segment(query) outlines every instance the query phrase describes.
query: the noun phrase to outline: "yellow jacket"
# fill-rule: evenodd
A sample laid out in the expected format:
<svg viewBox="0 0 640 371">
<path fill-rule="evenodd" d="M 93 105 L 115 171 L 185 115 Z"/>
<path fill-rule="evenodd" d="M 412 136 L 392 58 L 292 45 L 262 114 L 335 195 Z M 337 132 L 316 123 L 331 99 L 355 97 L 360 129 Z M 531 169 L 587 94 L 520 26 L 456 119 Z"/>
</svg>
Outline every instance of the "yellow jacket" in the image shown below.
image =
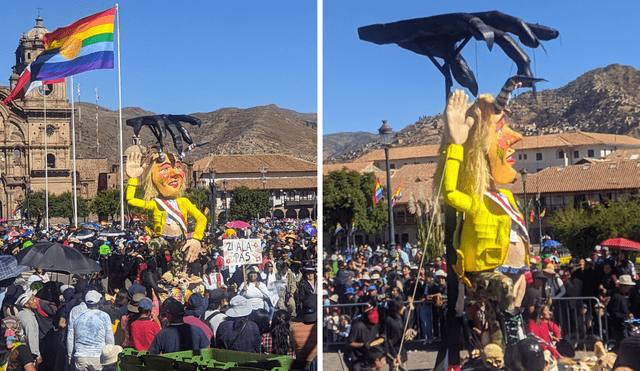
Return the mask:
<svg viewBox="0 0 640 371">
<path fill-rule="evenodd" d="M 485 196 L 482 203 L 479 196 L 471 196 L 458 190 L 457 187 L 460 165 L 463 159 L 463 147 L 458 145 L 450 144 L 445 151 L 447 158 L 444 171 L 444 178 L 443 197 L 446 202 L 460 212 L 465 213 L 465 219 L 463 223 L 459 249 L 464 256 L 464 270 L 469 273 L 494 269 L 505 263 L 510 243 L 511 219 L 504 209 Z M 511 205 L 517 210 L 516 204 L 511 192 L 504 190 L 498 190 L 502 194 L 506 195 Z M 525 259 L 528 267 L 528 253 Z"/>
<path fill-rule="evenodd" d="M 135 191 L 139 181 L 135 178 L 129 178 L 127 187 L 126 196 L 129 205 L 142 208 L 149 210 L 152 210 L 154 219 L 154 233 L 156 237 L 162 234 L 166 222 L 167 212 L 158 206 L 157 202 L 154 200 L 147 202 L 141 199 L 135 198 Z M 180 211 L 184 216 L 189 215 L 196 219 L 196 227 L 194 232 L 193 239 L 202 240 L 207 223 L 207 219 L 187 198 L 181 197 L 176 199 Z"/>
</svg>

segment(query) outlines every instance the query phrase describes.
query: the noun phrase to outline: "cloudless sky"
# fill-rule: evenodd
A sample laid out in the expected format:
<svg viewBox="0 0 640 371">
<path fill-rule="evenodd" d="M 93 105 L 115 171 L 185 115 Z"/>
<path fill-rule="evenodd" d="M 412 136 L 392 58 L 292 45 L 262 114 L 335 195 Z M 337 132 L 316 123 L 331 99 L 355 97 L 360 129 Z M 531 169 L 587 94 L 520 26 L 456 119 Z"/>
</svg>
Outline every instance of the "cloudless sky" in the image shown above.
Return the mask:
<svg viewBox="0 0 640 371">
<path fill-rule="evenodd" d="M 135 106 L 158 113 L 184 114 L 211 111 L 226 107 L 246 108 L 270 104 L 304 113 L 317 112 L 317 6 L 315 1 L 284 0 L 268 1 L 212 1 L 120 0 L 119 4 L 123 107 Z M 39 7 L 44 26 L 50 31 L 115 6 L 115 1 L 62 1 L 24 0 L 5 5 L 0 12 L 0 85 L 8 86 L 20 36 L 35 27 Z M 81 84 L 81 101 L 95 102 L 95 88 L 99 87 L 99 105 L 115 111 L 118 107 L 117 59 L 115 69 L 90 71 L 74 76 L 74 85 Z"/>
<path fill-rule="evenodd" d="M 323 97 L 323 133 L 363 131 L 376 133 L 385 118 L 394 130 L 399 130 L 417 121 L 420 116 L 431 116 L 442 112 L 445 104 L 445 89 L 444 78 L 428 58 L 401 48 L 395 44 L 379 45 L 359 40 L 357 28 L 369 25 L 457 12 L 477 12 L 495 10 L 520 18 L 529 23 L 536 23 L 557 29 L 560 33 L 560 38 L 542 43 L 548 54 L 540 48 L 534 49 L 522 46 L 530 57 L 532 71 L 536 77 L 546 78 L 548 82 L 538 84 L 538 91 L 562 87 L 588 71 L 615 63 L 640 68 L 640 29 L 638 19 L 640 12 L 640 1 L 597 1 L 593 0 L 573 1 L 432 1 L 324 0 Z M 497 44 L 490 53 L 485 43 L 471 39 L 461 53 L 475 73 L 480 93 L 497 94 L 508 77 L 516 74 L 516 67 Z M 454 89 L 461 87 L 454 82 Z"/>
</svg>

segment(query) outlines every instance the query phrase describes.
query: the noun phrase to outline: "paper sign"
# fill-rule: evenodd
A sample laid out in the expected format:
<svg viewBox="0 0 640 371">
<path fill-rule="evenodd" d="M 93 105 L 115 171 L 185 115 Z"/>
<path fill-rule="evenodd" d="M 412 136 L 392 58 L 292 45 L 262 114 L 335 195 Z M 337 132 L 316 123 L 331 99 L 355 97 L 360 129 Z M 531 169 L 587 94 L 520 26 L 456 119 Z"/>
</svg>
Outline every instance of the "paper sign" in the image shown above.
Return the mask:
<svg viewBox="0 0 640 371">
<path fill-rule="evenodd" d="M 223 254 L 225 266 L 232 266 L 254 264 L 262 264 L 262 248 L 260 239 L 227 239 L 223 241 Z"/>
</svg>

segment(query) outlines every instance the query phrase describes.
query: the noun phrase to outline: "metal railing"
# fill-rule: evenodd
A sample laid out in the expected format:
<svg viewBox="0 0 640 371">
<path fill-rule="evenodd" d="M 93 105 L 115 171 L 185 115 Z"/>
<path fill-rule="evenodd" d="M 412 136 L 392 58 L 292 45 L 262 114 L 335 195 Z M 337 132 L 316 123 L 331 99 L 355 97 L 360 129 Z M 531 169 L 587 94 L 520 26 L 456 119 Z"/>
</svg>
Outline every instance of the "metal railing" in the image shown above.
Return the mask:
<svg viewBox="0 0 640 371">
<path fill-rule="evenodd" d="M 553 299 L 552 305 L 553 315 L 553 320 L 561 329 L 562 337 L 574 345 L 579 347 L 583 344 L 588 346 L 599 340 L 606 344 L 610 342 L 608 326 L 605 309 L 596 309 L 596 305 L 601 303 L 596 297 L 563 297 Z M 444 324 L 444 312 L 441 308 L 446 307 L 446 303 L 439 309 L 429 302 L 421 303 L 414 303 L 415 308 L 411 313 L 409 328 L 416 330 L 417 335 L 412 341 L 426 343 L 437 342 L 441 340 L 441 335 Z M 349 315 L 352 325 L 355 318 L 362 313 L 368 304 L 364 303 L 356 304 L 337 304 L 323 307 L 323 345 L 327 348 L 346 345 L 346 339 L 335 333 L 334 328 L 327 328 L 327 317 L 332 315 L 333 308 L 339 308 L 341 315 Z M 464 316 L 466 322 L 466 310 Z"/>
<path fill-rule="evenodd" d="M 562 333 L 562 337 L 578 347 L 582 344 L 592 343 L 599 340 L 606 344 L 610 341 L 609 336 L 608 322 L 606 319 L 606 310 L 596 308 L 596 304 L 601 304 L 599 300 L 595 297 L 563 297 L 552 299 L 553 320 L 560 328 Z"/>
</svg>

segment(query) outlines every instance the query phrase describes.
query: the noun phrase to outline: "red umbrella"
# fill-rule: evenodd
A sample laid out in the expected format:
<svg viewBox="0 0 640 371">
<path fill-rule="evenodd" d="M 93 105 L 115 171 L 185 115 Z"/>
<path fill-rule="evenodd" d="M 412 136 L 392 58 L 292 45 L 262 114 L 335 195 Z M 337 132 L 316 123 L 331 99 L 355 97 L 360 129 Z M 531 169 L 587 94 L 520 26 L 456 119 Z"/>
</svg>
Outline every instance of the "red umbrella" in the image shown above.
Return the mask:
<svg viewBox="0 0 640 371">
<path fill-rule="evenodd" d="M 616 238 L 608 239 L 599 244 L 600 246 L 605 247 L 615 248 L 621 250 L 640 251 L 640 243 L 634 241 L 618 237 L 620 238 Z"/>
<path fill-rule="evenodd" d="M 235 220 L 237 221 L 233 221 L 226 224 L 227 227 L 232 228 L 236 228 L 240 229 L 245 228 L 249 228 L 250 226 L 250 224 L 240 220 Z"/>
</svg>

